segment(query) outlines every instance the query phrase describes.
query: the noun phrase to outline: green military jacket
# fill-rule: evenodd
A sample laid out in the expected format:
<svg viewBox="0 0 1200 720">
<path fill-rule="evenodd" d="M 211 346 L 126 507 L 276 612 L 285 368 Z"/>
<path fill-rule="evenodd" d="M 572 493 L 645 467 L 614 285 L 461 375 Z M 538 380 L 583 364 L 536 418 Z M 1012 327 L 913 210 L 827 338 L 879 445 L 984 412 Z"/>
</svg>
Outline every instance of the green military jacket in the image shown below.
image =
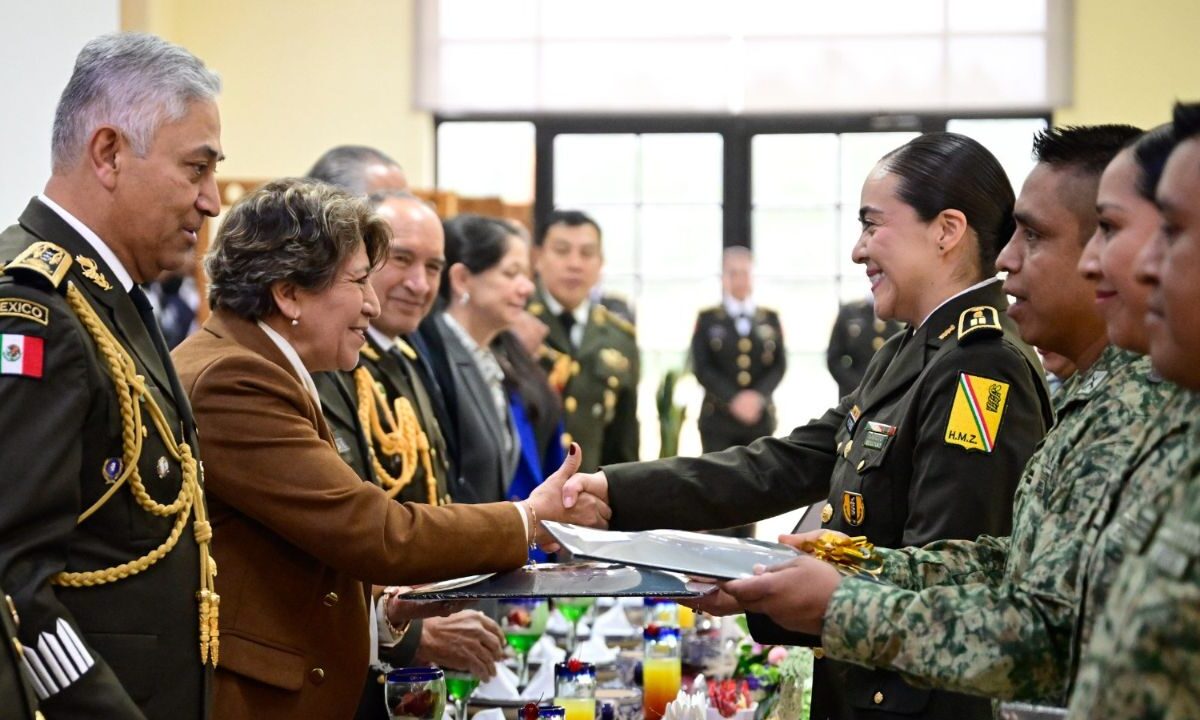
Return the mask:
<svg viewBox="0 0 1200 720">
<path fill-rule="evenodd" d="M 1053 418 L 1039 363 L 1017 334 L 1014 324 L 1000 312 L 1006 304 L 999 282 L 990 282 L 946 301 L 920 328 L 892 338 L 876 355 L 860 387 L 822 417 L 796 429 L 787 437 L 759 439 L 750 445 L 702 456 L 605 467 L 614 529 L 673 528 L 708 529 L 752 522 L 825 497 L 830 501 L 822 526 L 866 537 L 882 547 L 900 547 L 946 538 L 973 538 L 982 533 L 1003 534 L 1011 529 L 1012 500 L 1021 472 Z M 987 701 L 910 687 L 895 673 L 823 661 L 815 668 L 813 709 L 837 717 L 886 718 L 920 712 L 925 717 L 954 719 L 991 716 Z M 759 642 L 802 644 L 813 639 L 779 629 L 762 616 L 751 616 L 751 631 Z"/>
<path fill-rule="evenodd" d="M 390 408 L 398 398 L 406 398 L 411 405 L 422 429 L 427 435 L 431 448 L 431 464 L 435 477 L 437 502 L 442 505 L 450 502 L 454 494 L 448 487 L 448 455 L 446 445 L 429 395 L 414 364 L 417 360 L 414 351 L 402 341 L 391 347 L 382 347 L 373 335 L 368 334 L 367 343 L 361 351 L 360 366 L 366 368 Z M 419 464 L 411 481 L 396 497 L 402 502 L 431 503 L 429 489 L 423 465 Z M 398 476 L 402 468 L 401 458 L 396 455 L 386 455 L 373 439 L 376 454 L 385 470 L 394 477 Z M 351 386 L 357 394 L 356 378 L 346 377 Z"/>
<path fill-rule="evenodd" d="M 105 495 L 125 469 L 121 406 L 112 378 L 95 341 L 66 300 L 67 286 L 76 287 L 135 365 L 177 440 L 198 448 L 188 398 L 183 396 L 172 368 L 165 366 L 132 300 L 91 245 L 45 204 L 33 199 L 16 224 L 0 234 L 0 265 L 8 265 L 0 281 L 0 331 L 4 362 L 0 369 L 0 460 L 5 479 L 0 519 L 0 584 L 12 597 L 21 621 L 19 634 L 43 712 L 49 717 L 201 719 L 208 713 L 209 675 L 201 661 L 197 594 L 201 588 L 200 549 L 192 529 L 193 514 L 172 550 L 142 572 L 92 587 L 63 587 L 50 583 L 57 573 L 102 570 L 143 557 L 168 539 L 177 516 L 156 516 L 141 507 L 126 482 L 93 515 L 78 523 L 79 516 Z M 168 505 L 181 494 L 182 472 L 142 403 L 136 403 L 145 430 L 136 466 L 146 490 L 155 501 Z M 23 267 L 10 261 L 37 243 L 42 243 Z"/>
<path fill-rule="evenodd" d="M 830 337 L 826 353 L 827 368 L 838 385 L 838 396 L 843 397 L 853 391 L 862 380 L 871 359 L 890 337 L 903 330 L 903 325 L 895 321 L 886 321 L 876 318 L 873 304 L 865 299 L 843 304 L 839 309 Z"/>
<path fill-rule="evenodd" d="M 1195 420 L 1200 403 L 1194 393 L 1182 391 L 1157 420 L 1175 440 L 1147 450 L 1148 461 L 1154 463 L 1155 477 L 1147 479 L 1154 492 L 1138 495 L 1141 502 L 1129 503 L 1123 520 L 1122 537 L 1112 536 L 1112 543 L 1120 543 L 1121 565 L 1112 569 L 1110 586 L 1101 607 L 1089 607 L 1090 613 L 1099 615 L 1085 648 L 1070 700 L 1069 717 L 1111 720 L 1200 718 L 1200 482 L 1200 433 Z"/>
<path fill-rule="evenodd" d="M 1148 359 L 1109 346 L 1092 367 L 1070 379 L 1056 399 L 1058 421 L 1026 468 L 1015 498 L 1012 536 L 936 542 L 925 546 L 883 551 L 883 582 L 845 580 L 832 598 L 825 617 L 823 643 L 829 656 L 899 671 L 911 682 L 995 697 L 1061 703 L 1065 698 L 1072 641 L 1076 633 L 1081 581 L 1086 569 L 1101 574 L 1112 569 L 1091 561 L 1098 549 L 1096 535 L 1105 525 L 1113 503 L 1137 461 L 1139 438 L 1161 406 L 1173 396 L 1175 388 L 1152 375 Z"/>
<path fill-rule="evenodd" d="M 639 456 L 639 425 L 637 417 L 637 388 L 640 377 L 639 354 L 634 327 L 599 304 L 593 305 L 579 348 L 574 348 L 560 320 L 546 309 L 544 290 L 539 286 L 528 310 L 548 326 L 549 332 L 541 359 L 552 382 L 562 394 L 566 425 L 565 442 L 576 441 L 583 452 L 581 472 L 593 472 L 602 464 L 637 460 Z"/>
<path fill-rule="evenodd" d="M 730 316 L 723 305 L 701 310 L 697 318 L 691 345 L 692 370 L 705 392 L 699 419 L 702 434 L 710 434 L 714 440 L 726 440 L 713 449 L 720 450 L 734 444 L 745 444 L 759 437 L 772 434 L 776 428 L 775 407 L 771 399 L 785 372 L 787 362 L 782 330 L 778 315 L 774 310 L 758 307 L 749 323 L 749 333 L 745 336 L 739 335 L 735 318 Z M 752 426 L 745 426 L 728 411 L 729 403 L 741 390 L 754 390 L 763 396 L 766 403 L 760 422 Z"/>
</svg>

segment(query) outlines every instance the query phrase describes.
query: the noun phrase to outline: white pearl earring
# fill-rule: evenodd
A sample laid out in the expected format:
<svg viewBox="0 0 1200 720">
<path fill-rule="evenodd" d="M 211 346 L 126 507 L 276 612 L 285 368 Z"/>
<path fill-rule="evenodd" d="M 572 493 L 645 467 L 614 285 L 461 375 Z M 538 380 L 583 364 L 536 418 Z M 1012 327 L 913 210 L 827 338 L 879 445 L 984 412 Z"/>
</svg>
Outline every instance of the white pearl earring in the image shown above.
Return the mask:
<svg viewBox="0 0 1200 720">
<path fill-rule="evenodd" d="M 464 292 L 460 299 L 460 304 L 466 305 L 470 300 L 470 296 L 469 292 Z"/>
<path fill-rule="evenodd" d="M 300 318 L 296 317 L 291 319 L 291 326 L 295 326 L 299 325 L 299 319 Z"/>
</svg>

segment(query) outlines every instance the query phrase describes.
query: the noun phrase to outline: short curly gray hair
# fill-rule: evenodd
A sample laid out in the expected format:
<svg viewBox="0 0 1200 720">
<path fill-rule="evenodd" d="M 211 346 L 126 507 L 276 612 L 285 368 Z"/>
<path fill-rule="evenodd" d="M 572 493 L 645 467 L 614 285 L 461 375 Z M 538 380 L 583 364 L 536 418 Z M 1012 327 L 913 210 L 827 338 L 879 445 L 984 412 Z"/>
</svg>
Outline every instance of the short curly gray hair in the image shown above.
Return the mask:
<svg viewBox="0 0 1200 720">
<path fill-rule="evenodd" d="M 224 308 L 245 319 L 256 321 L 279 312 L 270 289 L 275 282 L 285 281 L 314 293 L 331 287 L 342 265 L 363 244 L 372 267 L 379 267 L 387 258 L 391 234 L 389 223 L 374 213 L 366 200 L 355 197 L 328 184 L 305 179 L 289 178 L 270 182 L 237 202 L 228 212 L 204 261 L 210 282 L 208 296 L 212 308 Z"/>
</svg>

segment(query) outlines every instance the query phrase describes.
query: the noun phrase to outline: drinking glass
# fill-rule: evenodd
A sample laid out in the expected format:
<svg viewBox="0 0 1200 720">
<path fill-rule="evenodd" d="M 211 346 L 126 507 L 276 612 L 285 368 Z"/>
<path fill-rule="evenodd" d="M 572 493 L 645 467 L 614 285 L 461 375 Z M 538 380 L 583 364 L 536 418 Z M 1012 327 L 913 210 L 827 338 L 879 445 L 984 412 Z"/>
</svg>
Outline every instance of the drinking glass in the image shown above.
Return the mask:
<svg viewBox="0 0 1200 720">
<path fill-rule="evenodd" d="M 549 614 L 547 601 L 543 598 L 505 598 L 498 601 L 500 613 L 500 626 L 505 635 L 507 641 L 516 654 L 518 663 L 518 686 L 523 689 L 529 681 L 528 653 L 544 633 Z"/>
<path fill-rule="evenodd" d="M 456 720 L 466 720 L 466 713 L 469 699 L 480 683 L 480 679 L 472 673 L 465 671 L 445 670 L 445 680 L 448 697 L 453 701 Z"/>
<path fill-rule="evenodd" d="M 680 633 L 678 628 L 651 625 L 644 630 L 645 649 L 643 660 L 643 684 L 644 716 L 645 720 L 661 720 L 667 704 L 674 700 L 681 686 L 681 674 Z"/>
<path fill-rule="evenodd" d="M 555 664 L 555 704 L 564 708 L 566 712 L 566 720 L 595 720 L 596 702 L 596 669 L 594 664 L 573 659 Z"/>
<path fill-rule="evenodd" d="M 576 650 L 578 626 L 579 622 L 595 603 L 595 597 L 562 597 L 555 600 L 556 606 L 568 623 L 568 630 L 566 638 L 566 650 L 569 658 Z"/>
<path fill-rule="evenodd" d="M 447 692 L 445 677 L 443 671 L 437 668 L 425 667 L 392 669 L 387 675 L 384 689 L 386 706 L 390 717 L 396 720 L 442 720 L 445 709 Z"/>
</svg>

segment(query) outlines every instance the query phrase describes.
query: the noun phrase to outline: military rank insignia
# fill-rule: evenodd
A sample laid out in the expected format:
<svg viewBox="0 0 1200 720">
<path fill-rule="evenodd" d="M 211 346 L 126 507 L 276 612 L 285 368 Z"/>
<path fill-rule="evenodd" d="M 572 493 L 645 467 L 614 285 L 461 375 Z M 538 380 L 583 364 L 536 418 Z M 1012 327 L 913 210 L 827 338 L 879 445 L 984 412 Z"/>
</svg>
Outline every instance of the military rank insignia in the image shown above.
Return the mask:
<svg viewBox="0 0 1200 720">
<path fill-rule="evenodd" d="M 968 450 L 992 453 L 998 435 L 1009 389 L 1009 384 L 970 374 L 960 373 L 945 434 L 945 443 L 952 445 L 958 445 Z"/>
<path fill-rule="evenodd" d="M 861 526 L 865 520 L 865 503 L 862 494 L 846 491 L 843 494 L 843 500 L 842 504 L 843 516 L 847 523 L 853 526 Z"/>
<path fill-rule="evenodd" d="M 95 260 L 78 254 L 75 259 L 79 263 L 83 276 L 101 289 L 107 291 L 112 289 L 112 285 L 105 276 L 99 269 Z"/>
<path fill-rule="evenodd" d="M 43 377 L 43 358 L 44 340 L 40 337 L 12 334 L 0 334 L 0 375 L 24 376 L 39 379 Z"/>
</svg>

